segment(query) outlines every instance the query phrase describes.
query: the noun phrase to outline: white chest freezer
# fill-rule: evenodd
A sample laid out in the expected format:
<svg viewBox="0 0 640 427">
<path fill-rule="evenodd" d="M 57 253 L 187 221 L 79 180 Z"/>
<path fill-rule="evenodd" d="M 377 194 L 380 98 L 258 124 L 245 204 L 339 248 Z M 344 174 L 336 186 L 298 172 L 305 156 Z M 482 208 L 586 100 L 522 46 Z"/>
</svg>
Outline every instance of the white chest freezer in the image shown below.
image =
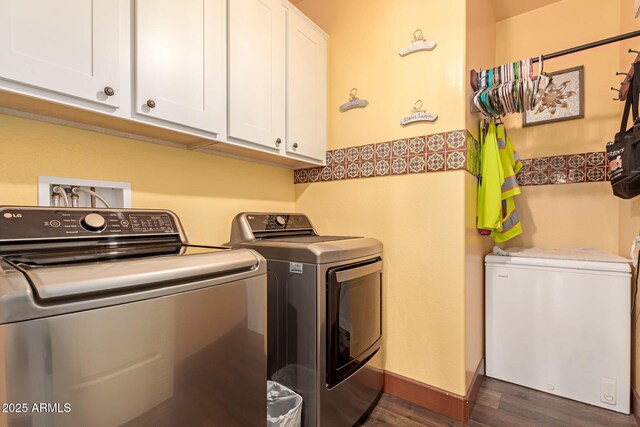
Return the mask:
<svg viewBox="0 0 640 427">
<path fill-rule="evenodd" d="M 598 251 L 544 251 L 535 249 L 515 252 L 510 256 L 487 255 L 486 260 L 485 321 L 486 335 L 486 375 L 495 378 L 627 414 L 630 410 L 631 296 L 631 270 L 628 260 Z"/>
</svg>

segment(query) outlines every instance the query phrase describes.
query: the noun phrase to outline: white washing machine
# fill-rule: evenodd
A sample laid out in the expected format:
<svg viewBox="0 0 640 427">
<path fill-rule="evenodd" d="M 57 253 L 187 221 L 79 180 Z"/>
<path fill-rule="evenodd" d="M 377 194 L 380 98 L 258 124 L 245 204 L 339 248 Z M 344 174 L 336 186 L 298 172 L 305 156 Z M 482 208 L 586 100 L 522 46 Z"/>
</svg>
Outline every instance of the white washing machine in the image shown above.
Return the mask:
<svg viewBox="0 0 640 427">
<path fill-rule="evenodd" d="M 509 256 L 487 255 L 486 260 L 486 375 L 495 378 L 627 414 L 630 408 L 631 269 L 627 259 L 595 250 L 549 251 L 535 249 L 514 252 Z"/>
</svg>

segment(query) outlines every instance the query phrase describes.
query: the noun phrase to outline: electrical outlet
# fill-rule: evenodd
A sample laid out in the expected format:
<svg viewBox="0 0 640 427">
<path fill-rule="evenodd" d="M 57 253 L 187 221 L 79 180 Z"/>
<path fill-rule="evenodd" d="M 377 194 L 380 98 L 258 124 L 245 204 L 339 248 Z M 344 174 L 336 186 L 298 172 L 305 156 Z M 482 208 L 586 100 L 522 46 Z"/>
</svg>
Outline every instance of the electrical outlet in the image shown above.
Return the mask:
<svg viewBox="0 0 640 427">
<path fill-rule="evenodd" d="M 600 398 L 601 402 L 612 405 L 616 405 L 616 394 L 617 384 L 616 380 L 608 378 L 601 377 L 601 383 Z"/>
</svg>

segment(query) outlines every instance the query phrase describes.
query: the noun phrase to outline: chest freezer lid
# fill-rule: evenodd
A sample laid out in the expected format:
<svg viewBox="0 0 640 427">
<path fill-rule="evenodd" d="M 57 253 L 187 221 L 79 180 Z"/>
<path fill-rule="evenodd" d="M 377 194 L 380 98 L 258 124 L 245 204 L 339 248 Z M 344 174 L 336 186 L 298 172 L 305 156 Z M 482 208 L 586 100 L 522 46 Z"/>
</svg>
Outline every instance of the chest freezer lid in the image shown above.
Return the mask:
<svg viewBox="0 0 640 427">
<path fill-rule="evenodd" d="M 501 249 L 496 247 L 492 254 L 487 255 L 485 259 L 487 265 L 521 265 L 588 270 L 631 273 L 630 260 L 599 249 L 589 248 L 556 249 L 542 248 L 515 248 Z"/>
</svg>

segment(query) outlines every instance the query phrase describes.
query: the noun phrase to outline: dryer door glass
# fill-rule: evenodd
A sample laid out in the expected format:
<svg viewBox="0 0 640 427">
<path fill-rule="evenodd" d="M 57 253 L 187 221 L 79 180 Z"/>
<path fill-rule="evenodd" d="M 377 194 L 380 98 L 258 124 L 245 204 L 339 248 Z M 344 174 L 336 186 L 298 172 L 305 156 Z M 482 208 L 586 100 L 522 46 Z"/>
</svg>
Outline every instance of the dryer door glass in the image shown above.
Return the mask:
<svg viewBox="0 0 640 427">
<path fill-rule="evenodd" d="M 363 262 L 328 270 L 327 304 L 328 332 L 327 343 L 327 353 L 328 361 L 327 381 L 329 388 L 337 384 L 368 361 L 380 347 L 382 331 L 381 318 L 382 261 L 378 258 Z"/>
</svg>

